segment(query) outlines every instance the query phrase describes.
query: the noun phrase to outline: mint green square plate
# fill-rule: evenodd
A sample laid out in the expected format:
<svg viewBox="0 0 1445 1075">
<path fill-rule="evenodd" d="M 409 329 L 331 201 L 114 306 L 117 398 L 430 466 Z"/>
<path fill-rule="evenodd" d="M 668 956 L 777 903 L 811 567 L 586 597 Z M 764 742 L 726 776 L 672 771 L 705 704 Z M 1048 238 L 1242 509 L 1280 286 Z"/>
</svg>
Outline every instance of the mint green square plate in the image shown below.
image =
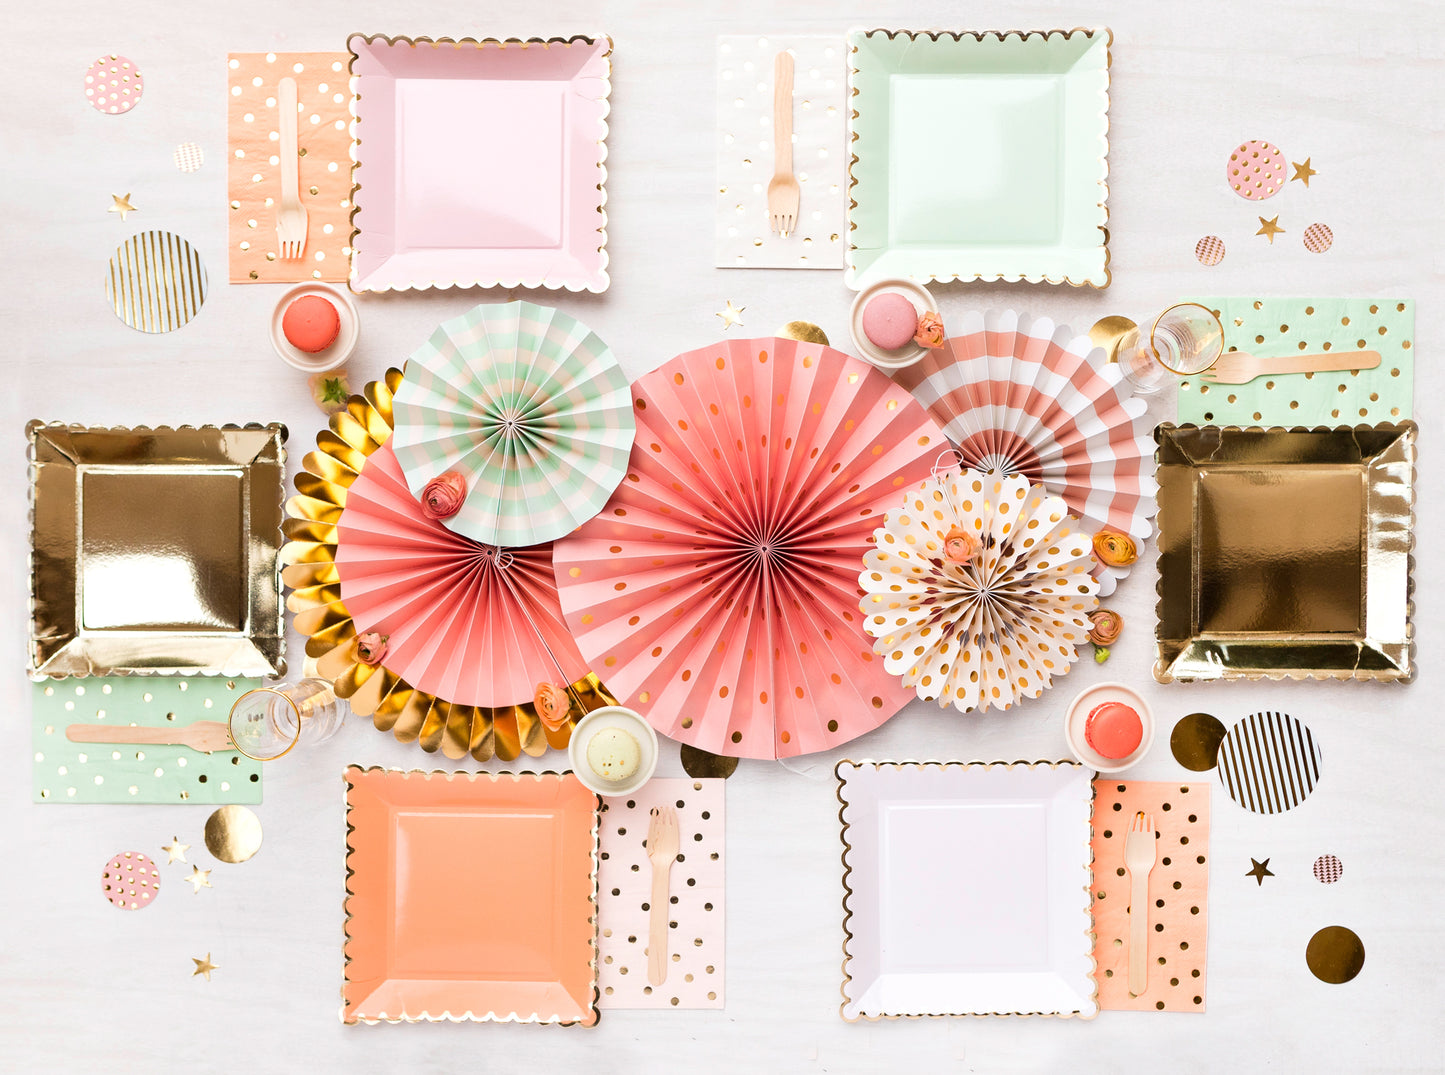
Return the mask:
<svg viewBox="0 0 1445 1075">
<path fill-rule="evenodd" d="M 1026 281 L 1106 288 L 1110 280 L 1107 245 L 1107 132 L 1111 31 L 1101 28 L 1088 30 L 967 34 L 874 30 L 849 32 L 850 152 L 849 246 L 845 282 L 858 290 L 879 279 Z"/>
</svg>

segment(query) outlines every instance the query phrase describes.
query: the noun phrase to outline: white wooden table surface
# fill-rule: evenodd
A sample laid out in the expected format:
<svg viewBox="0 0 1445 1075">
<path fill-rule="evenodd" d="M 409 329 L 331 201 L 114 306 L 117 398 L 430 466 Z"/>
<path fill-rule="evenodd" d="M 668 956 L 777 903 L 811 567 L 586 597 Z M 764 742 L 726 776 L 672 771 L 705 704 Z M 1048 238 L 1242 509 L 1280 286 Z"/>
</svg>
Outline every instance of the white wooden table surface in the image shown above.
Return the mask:
<svg viewBox="0 0 1445 1075">
<path fill-rule="evenodd" d="M 1443 387 L 1432 354 L 1442 328 L 1445 16 L 1427 2 L 979 4 L 736 0 L 725 5 L 500 1 L 470 6 L 414 0 L 180 5 L 148 0 L 104 4 L 59 0 L 7 8 L 6 106 L 0 110 L 0 317 L 11 386 L 0 401 L 4 526 L 0 648 L 13 672 L 0 689 L 0 844 L 8 864 L 0 891 L 0 1069 L 15 1071 L 937 1071 L 1441 1070 L 1444 838 L 1441 789 L 1445 728 L 1438 716 L 1442 473 L 1436 440 Z M 264 327 L 279 287 L 225 285 L 225 52 L 342 49 L 349 31 L 460 36 L 605 32 L 615 40 L 607 183 L 612 286 L 603 296 L 529 295 L 577 314 L 606 338 L 632 376 L 719 336 L 725 299 L 744 307 L 745 332 L 764 335 L 794 317 L 816 321 L 845 345 L 848 297 L 838 273 L 713 269 L 715 34 L 847 31 L 848 27 L 1045 28 L 1083 24 L 1114 28 L 1109 190 L 1114 283 L 1107 293 L 1022 285 L 939 288 L 945 316 L 971 307 L 1010 306 L 1084 327 L 1108 312 L 1143 316 L 1186 294 L 1399 295 L 1418 299 L 1416 415 L 1421 424 L 1415 619 L 1421 674 L 1412 686 L 1281 684 L 1159 687 L 1151 682 L 1153 565 L 1136 572 L 1112 601 L 1129 625 L 1106 670 L 1081 664 L 1058 689 L 1011 712 L 972 720 L 916 703 L 846 753 L 852 757 L 1006 759 L 1066 756 L 1060 714 L 1076 689 L 1109 676 L 1142 686 L 1161 719 L 1161 739 L 1137 778 L 1184 779 L 1164 743 L 1175 719 L 1202 708 L 1228 721 L 1271 707 L 1307 719 L 1324 745 L 1324 780 L 1308 803 L 1280 818 L 1246 814 L 1215 788 L 1207 1015 L 1104 1013 L 1094 1021 L 983 1019 L 845 1024 L 840 1018 L 840 848 L 830 755 L 792 766 L 745 762 L 728 786 L 728 952 L 725 1012 L 609 1012 L 594 1032 L 509 1025 L 343 1027 L 338 1020 L 344 846 L 341 769 L 348 761 L 414 767 L 438 762 L 355 719 L 332 743 L 267 772 L 264 851 L 248 865 L 218 868 L 215 887 L 194 897 L 174 871 L 156 907 L 123 916 L 99 898 L 100 866 L 119 849 L 158 850 L 175 833 L 196 846 L 208 808 L 39 806 L 29 803 L 24 422 L 31 417 L 102 424 L 284 420 L 294 469 L 321 425 L 303 381 L 272 354 Z M 191 326 L 156 338 L 129 330 L 106 308 L 101 271 L 113 247 L 140 227 L 172 228 L 198 245 L 211 270 L 212 296 Z M 364 298 L 357 374 L 366 379 L 401 361 L 439 322 L 492 295 L 453 291 Z M 1266 207 L 1290 232 L 1271 245 L 1253 235 L 1255 213 L 1222 183 L 1223 162 L 1236 143 L 1266 137 L 1318 169 L 1305 204 L 1296 185 Z M 148 83 L 141 106 L 125 118 L 102 117 L 83 101 L 82 73 L 95 56 L 116 50 L 137 61 Z M 1304 967 L 1306 939 L 1330 923 L 1353 927 L 1368 949 L 1363 974 L 1345 986 L 1322 985 Z M 1193 243 L 1207 232 L 1224 237 L 1230 254 L 1213 270 L 1195 263 Z M 201 173 L 183 176 L 170 161 L 173 146 L 192 139 L 207 153 Z M 1298 236 L 1315 219 L 1334 228 L 1333 250 L 1308 254 Z M 1309 864 L 1328 851 L 1346 864 L 1338 885 L 1317 884 Z M 111 194 L 131 191 L 141 211 L 124 225 L 105 211 Z M 210 982 L 190 976 L 190 958 L 209 952 L 220 967 Z M 1269 858 L 1276 875 L 1260 887 L 1245 875 L 1250 857 Z M 673 749 L 658 772 L 681 774 Z"/>
</svg>

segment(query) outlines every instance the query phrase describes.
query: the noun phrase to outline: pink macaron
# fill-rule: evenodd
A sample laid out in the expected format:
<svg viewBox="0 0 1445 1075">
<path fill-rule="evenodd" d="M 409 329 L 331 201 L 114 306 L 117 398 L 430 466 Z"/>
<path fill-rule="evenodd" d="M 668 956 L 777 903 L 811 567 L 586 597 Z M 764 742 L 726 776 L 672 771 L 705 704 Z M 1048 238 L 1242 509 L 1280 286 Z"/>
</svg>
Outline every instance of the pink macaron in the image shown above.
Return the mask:
<svg viewBox="0 0 1445 1075">
<path fill-rule="evenodd" d="M 895 350 L 903 347 L 913 340 L 918 324 L 918 314 L 912 302 L 904 296 L 895 292 L 882 292 L 868 301 L 862 312 L 862 329 L 868 340 L 877 347 L 887 350 Z"/>
</svg>

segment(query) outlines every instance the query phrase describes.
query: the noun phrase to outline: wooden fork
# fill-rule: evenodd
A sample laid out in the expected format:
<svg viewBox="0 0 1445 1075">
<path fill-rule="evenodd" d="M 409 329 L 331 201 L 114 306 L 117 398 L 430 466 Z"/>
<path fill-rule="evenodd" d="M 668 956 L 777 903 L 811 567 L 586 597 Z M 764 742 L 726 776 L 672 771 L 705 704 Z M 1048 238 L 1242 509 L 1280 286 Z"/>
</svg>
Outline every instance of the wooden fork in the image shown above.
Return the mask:
<svg viewBox="0 0 1445 1075">
<path fill-rule="evenodd" d="M 668 970 L 668 945 L 670 902 L 670 872 L 679 852 L 679 834 L 676 808 L 669 806 L 652 809 L 647 840 L 647 851 L 653 874 L 649 915 L 648 980 L 655 987 L 664 984 Z"/>
<path fill-rule="evenodd" d="M 66 738 L 73 742 L 94 743 L 169 745 L 182 745 L 202 753 L 235 750 L 227 723 L 202 720 L 178 727 L 155 727 L 120 725 L 99 725 L 73 724 L 66 727 Z"/>
<path fill-rule="evenodd" d="M 775 168 L 767 193 L 770 229 L 784 238 L 795 229 L 799 209 L 800 187 L 793 173 L 792 151 L 794 62 L 791 53 L 783 49 L 775 58 L 775 85 L 773 119 Z"/>
<path fill-rule="evenodd" d="M 281 79 L 278 88 L 278 101 L 280 173 L 280 189 L 277 203 L 276 226 L 280 257 L 285 260 L 297 260 L 302 258 L 307 241 L 308 213 L 300 199 L 298 137 L 298 89 L 294 78 L 286 77 Z"/>
<path fill-rule="evenodd" d="M 1128 989 L 1133 996 L 1141 996 L 1147 988 L 1148 963 L 1147 958 L 1149 901 L 1148 896 L 1148 876 L 1156 864 L 1157 848 L 1152 816 L 1147 816 L 1141 811 L 1136 814 L 1130 829 L 1126 836 L 1124 858 L 1131 880 L 1129 913 L 1130 928 Z"/>
<path fill-rule="evenodd" d="M 1201 382 L 1228 385 L 1242 385 L 1263 375 L 1280 375 L 1298 373 L 1365 370 L 1377 368 L 1381 362 L 1380 352 L 1373 350 L 1359 350 L 1273 357 L 1259 357 L 1243 352 L 1225 352 L 1211 368 L 1194 376 Z"/>
</svg>

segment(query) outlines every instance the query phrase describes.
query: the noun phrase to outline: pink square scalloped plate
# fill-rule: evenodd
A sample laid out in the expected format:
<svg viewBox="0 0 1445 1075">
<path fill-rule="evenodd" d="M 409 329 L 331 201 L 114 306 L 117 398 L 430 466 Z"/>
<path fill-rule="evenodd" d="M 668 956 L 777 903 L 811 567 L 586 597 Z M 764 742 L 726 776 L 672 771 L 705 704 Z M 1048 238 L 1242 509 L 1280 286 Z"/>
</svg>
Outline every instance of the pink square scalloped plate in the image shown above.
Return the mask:
<svg viewBox="0 0 1445 1075">
<path fill-rule="evenodd" d="M 353 89 L 354 227 L 350 282 L 356 292 L 475 286 L 524 286 L 600 292 L 608 287 L 604 185 L 611 43 L 607 38 L 457 41 L 353 35 L 349 40 Z"/>
</svg>

